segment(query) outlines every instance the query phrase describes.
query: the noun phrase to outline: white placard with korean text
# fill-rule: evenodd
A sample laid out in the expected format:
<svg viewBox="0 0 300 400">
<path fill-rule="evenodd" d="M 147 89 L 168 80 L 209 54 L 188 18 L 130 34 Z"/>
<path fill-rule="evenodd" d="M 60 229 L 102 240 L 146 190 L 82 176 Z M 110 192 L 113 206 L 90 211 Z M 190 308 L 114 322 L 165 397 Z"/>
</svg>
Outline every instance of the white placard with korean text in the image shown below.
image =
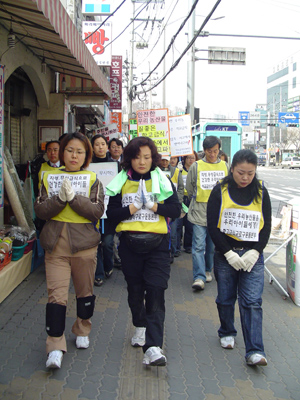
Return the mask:
<svg viewBox="0 0 300 400">
<path fill-rule="evenodd" d="M 87 169 L 91 171 L 96 173 L 97 177 L 101 182 L 103 186 L 104 191 L 104 195 L 106 192 L 106 187 L 118 173 L 118 163 L 116 162 L 106 162 L 104 163 L 91 163 Z M 107 218 L 106 213 L 107 206 L 109 201 L 109 196 L 105 195 L 104 202 L 105 208 L 104 214 L 103 214 L 102 218 Z"/>
<path fill-rule="evenodd" d="M 48 184 L 48 198 L 58 194 L 60 190 L 63 181 L 66 177 L 70 182 L 75 194 L 80 195 L 85 197 L 89 197 L 90 175 L 88 174 L 76 174 L 60 173 L 58 174 L 48 174 L 47 180 Z"/>
<path fill-rule="evenodd" d="M 142 208 L 132 215 L 126 220 L 123 221 L 123 223 L 129 223 L 134 221 L 143 222 L 158 222 L 159 220 L 159 215 L 154 213 L 153 211 L 148 209 L 144 206 Z M 133 203 L 137 194 L 138 193 L 127 193 L 123 195 L 122 200 L 122 207 L 125 207 Z M 156 201 L 155 196 L 154 197 L 151 193 L 151 200 Z"/>
<path fill-rule="evenodd" d="M 200 171 L 200 185 L 201 189 L 206 190 L 212 190 L 216 183 L 221 180 L 225 177 L 225 172 L 223 171 L 217 170 L 215 171 Z"/>
<path fill-rule="evenodd" d="M 259 236 L 259 229 L 261 216 L 261 212 L 258 211 L 229 208 L 223 211 L 221 219 L 221 224 L 220 231 L 228 235 L 232 235 L 236 237 L 242 241 L 249 241 L 258 242 Z"/>
<path fill-rule="evenodd" d="M 191 126 L 191 122 L 190 115 L 186 114 L 187 115 L 174 116 L 169 118 L 170 134 L 171 152 L 171 156 L 175 157 L 188 155 L 193 154 L 193 146 Z"/>
</svg>

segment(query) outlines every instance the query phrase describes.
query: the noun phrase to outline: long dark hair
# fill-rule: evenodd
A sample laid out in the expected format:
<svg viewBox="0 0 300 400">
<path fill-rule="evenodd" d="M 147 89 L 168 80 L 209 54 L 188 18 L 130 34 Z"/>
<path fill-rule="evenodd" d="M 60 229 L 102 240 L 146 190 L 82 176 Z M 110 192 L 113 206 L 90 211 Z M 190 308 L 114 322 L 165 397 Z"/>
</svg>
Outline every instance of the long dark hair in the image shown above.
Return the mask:
<svg viewBox="0 0 300 400">
<path fill-rule="evenodd" d="M 231 167 L 229 175 L 222 180 L 221 185 L 222 187 L 227 184 L 229 187 L 236 184 L 234 180 L 233 175 L 231 171 L 240 163 L 246 163 L 253 164 L 257 168 L 258 160 L 256 154 L 250 150 L 246 149 L 242 149 L 235 153 L 232 160 Z M 255 172 L 255 175 L 249 187 L 253 196 L 254 202 L 257 202 L 261 197 L 261 192 L 262 186 Z"/>
<path fill-rule="evenodd" d="M 140 151 L 140 147 L 147 146 L 151 149 L 152 164 L 151 169 L 152 170 L 159 165 L 162 156 L 158 153 L 157 148 L 154 142 L 151 138 L 147 137 L 136 137 L 130 141 L 127 145 L 124 150 L 123 157 L 123 161 L 121 164 L 121 168 L 127 171 L 131 168 L 131 161 L 137 157 Z"/>
</svg>

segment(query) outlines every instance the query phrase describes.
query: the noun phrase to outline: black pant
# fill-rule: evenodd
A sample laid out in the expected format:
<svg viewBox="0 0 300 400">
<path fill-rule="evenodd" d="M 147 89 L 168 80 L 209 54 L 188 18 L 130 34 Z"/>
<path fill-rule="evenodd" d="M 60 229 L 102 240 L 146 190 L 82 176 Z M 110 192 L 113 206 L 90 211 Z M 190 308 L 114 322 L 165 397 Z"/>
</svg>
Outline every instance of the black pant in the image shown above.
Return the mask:
<svg viewBox="0 0 300 400">
<path fill-rule="evenodd" d="M 170 275 L 169 236 L 165 235 L 162 242 L 156 249 L 144 254 L 138 254 L 128 248 L 123 234 L 120 240 L 119 253 L 122 263 L 122 269 L 127 283 L 128 297 L 128 302 L 132 315 L 132 322 L 135 327 L 146 327 L 146 342 L 143 348 L 144 353 L 150 346 L 157 346 L 162 347 L 163 340 L 165 313 L 165 304 L 164 293 L 168 286 L 168 282 Z"/>
</svg>

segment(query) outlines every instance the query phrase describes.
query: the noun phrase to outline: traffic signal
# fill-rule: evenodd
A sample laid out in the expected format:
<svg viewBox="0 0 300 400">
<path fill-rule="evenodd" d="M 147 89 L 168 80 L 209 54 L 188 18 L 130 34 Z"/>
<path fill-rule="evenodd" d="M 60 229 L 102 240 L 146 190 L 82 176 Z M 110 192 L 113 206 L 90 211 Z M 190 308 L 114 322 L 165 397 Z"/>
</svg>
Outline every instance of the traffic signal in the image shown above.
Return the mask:
<svg viewBox="0 0 300 400">
<path fill-rule="evenodd" d="M 288 127 L 299 127 L 299 124 L 291 123 L 287 124 Z"/>
</svg>

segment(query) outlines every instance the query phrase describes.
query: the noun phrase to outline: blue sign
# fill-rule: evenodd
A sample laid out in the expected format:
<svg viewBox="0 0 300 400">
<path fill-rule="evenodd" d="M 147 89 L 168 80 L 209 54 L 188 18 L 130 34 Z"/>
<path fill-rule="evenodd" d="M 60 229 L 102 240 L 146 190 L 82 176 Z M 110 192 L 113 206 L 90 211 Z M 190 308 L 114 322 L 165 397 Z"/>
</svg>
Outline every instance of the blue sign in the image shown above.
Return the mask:
<svg viewBox="0 0 300 400">
<path fill-rule="evenodd" d="M 237 126 L 231 125 L 212 125 L 211 126 L 210 124 L 206 126 L 206 131 L 237 131 Z"/>
<path fill-rule="evenodd" d="M 250 124 L 250 112 L 240 111 L 239 114 L 239 123 L 243 126 L 249 126 Z"/>
<path fill-rule="evenodd" d="M 278 115 L 278 122 L 281 123 L 285 123 L 290 124 L 288 123 L 298 124 L 299 122 L 299 113 L 294 112 L 292 113 L 288 112 L 284 113 L 285 112 L 279 112 Z"/>
</svg>

